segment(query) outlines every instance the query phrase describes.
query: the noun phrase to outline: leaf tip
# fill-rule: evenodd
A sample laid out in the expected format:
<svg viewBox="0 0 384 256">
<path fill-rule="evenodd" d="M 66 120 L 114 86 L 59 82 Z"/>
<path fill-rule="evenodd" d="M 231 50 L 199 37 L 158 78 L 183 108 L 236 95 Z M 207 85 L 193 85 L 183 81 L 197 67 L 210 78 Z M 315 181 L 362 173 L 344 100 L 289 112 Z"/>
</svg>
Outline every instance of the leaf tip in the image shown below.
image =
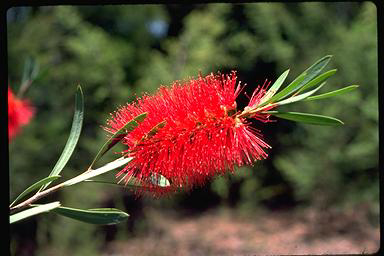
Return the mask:
<svg viewBox="0 0 384 256">
<path fill-rule="evenodd" d="M 165 127 L 166 123 L 167 124 L 166 120 L 165 120 L 160 123 L 159 124 L 158 128 L 162 128 Z"/>
<path fill-rule="evenodd" d="M 78 96 L 79 94 L 83 101 L 83 97 L 84 97 L 82 88 L 80 84 L 78 84 L 76 90 L 76 94 L 77 92 Z"/>
</svg>

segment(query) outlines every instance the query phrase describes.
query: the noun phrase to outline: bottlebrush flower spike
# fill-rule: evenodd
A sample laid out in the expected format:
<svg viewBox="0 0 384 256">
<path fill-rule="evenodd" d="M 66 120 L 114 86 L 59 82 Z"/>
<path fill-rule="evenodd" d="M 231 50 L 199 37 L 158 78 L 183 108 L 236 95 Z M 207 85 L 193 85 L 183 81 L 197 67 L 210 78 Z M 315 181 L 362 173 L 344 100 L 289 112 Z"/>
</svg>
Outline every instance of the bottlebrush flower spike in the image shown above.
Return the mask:
<svg viewBox="0 0 384 256">
<path fill-rule="evenodd" d="M 11 89 L 8 86 L 8 132 L 9 140 L 11 140 L 20 132 L 21 126 L 25 125 L 29 122 L 32 117 L 34 113 L 34 110 L 27 100 L 23 100 L 16 98 Z"/>
<path fill-rule="evenodd" d="M 241 90 L 240 82 L 236 82 L 236 72 L 232 71 L 231 75 L 216 75 L 212 74 L 182 83 L 178 81 L 174 82 L 171 87 L 161 87 L 155 95 L 151 96 L 145 95 L 136 102 L 121 107 L 113 113 L 104 129 L 112 134 L 120 130 L 128 122 L 138 115 L 148 111 L 148 116 L 137 128 L 126 135 L 122 141 L 129 148 L 121 153 L 134 158 L 116 176 L 122 176 L 127 184 L 133 177 L 136 182 L 140 182 L 143 190 L 150 190 L 160 194 L 180 189 L 188 189 L 196 185 L 202 185 L 211 177 L 233 171 L 235 166 L 251 165 L 258 160 L 264 159 L 269 155 L 263 150 L 271 147 L 263 141 L 261 133 L 250 125 L 245 118 L 240 116 L 236 108 L 236 98 Z M 160 173 L 170 181 L 170 186 L 161 189 L 150 181 L 152 176 Z M 252 96 L 249 108 L 250 110 L 257 100 L 263 97 L 266 91 L 265 85 Z M 259 114 L 251 116 L 262 121 L 268 121 L 269 114 Z M 154 132 L 152 128 L 159 124 L 163 124 Z"/>
</svg>

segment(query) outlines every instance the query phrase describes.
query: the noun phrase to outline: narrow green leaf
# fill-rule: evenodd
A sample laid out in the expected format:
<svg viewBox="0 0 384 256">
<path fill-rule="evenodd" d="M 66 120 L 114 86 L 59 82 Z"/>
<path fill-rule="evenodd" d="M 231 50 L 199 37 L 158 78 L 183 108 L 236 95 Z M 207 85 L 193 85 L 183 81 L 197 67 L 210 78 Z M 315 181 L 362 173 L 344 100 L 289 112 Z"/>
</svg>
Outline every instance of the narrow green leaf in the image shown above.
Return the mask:
<svg viewBox="0 0 384 256">
<path fill-rule="evenodd" d="M 111 136 L 104 144 L 100 149 L 90 166 L 90 168 L 108 151 L 122 139 L 130 132 L 137 128 L 140 122 L 141 123 L 147 117 L 148 113 L 146 112 L 137 116 L 130 121 L 123 127 Z"/>
<path fill-rule="evenodd" d="M 299 93 L 312 87 L 315 86 L 320 83 L 324 81 L 337 72 L 337 69 L 332 69 L 334 70 L 330 70 L 318 76 L 302 87 L 300 89 L 298 92 Z"/>
<path fill-rule="evenodd" d="M 104 184 L 125 187 L 138 188 L 142 186 L 140 181 L 139 181 L 134 177 L 130 177 L 128 183 L 126 184 L 120 184 L 121 181 L 125 179 L 125 175 L 118 183 L 108 181 L 100 180 L 94 180 L 88 179 L 83 181 L 88 182 Z M 150 182 L 155 185 L 162 187 L 166 187 L 170 186 L 170 183 L 168 179 L 167 179 L 163 176 L 157 173 L 152 173 L 149 179 Z"/>
<path fill-rule="evenodd" d="M 297 89 L 301 88 L 303 86 L 316 77 L 329 62 L 332 57 L 332 55 L 327 55 L 322 58 L 309 67 L 308 69 L 303 72 L 307 74 L 304 80 L 298 85 Z"/>
<path fill-rule="evenodd" d="M 35 183 L 22 192 L 11 204 L 10 206 L 14 205 L 15 203 L 29 193 L 35 190 L 39 189 L 40 186 L 44 185 L 49 182 L 53 182 L 52 181 L 57 179 L 62 176 L 57 175 L 55 176 L 50 176 L 43 179 Z"/>
<path fill-rule="evenodd" d="M 316 62 L 303 72 L 302 74 L 306 74 L 303 80 L 294 87 L 292 86 L 291 90 L 287 93 L 278 99 L 282 99 L 286 97 L 295 92 L 304 86 L 319 74 L 322 70 L 329 62 L 332 56 L 333 55 L 327 55 L 322 58 Z"/>
<path fill-rule="evenodd" d="M 21 220 L 38 214 L 52 210 L 60 206 L 60 202 L 57 201 L 57 202 L 50 203 L 33 207 L 33 208 L 28 209 L 18 213 L 14 214 L 10 216 L 10 224 L 14 223 Z"/>
<path fill-rule="evenodd" d="M 333 55 L 327 55 L 322 58 L 316 62 L 307 69 L 300 75 L 299 76 L 301 81 L 299 82 L 295 79 L 292 83 L 285 88 L 272 100 L 276 101 L 287 97 L 295 92 L 304 86 L 319 74 L 322 70 L 329 62 L 332 56 Z"/>
<path fill-rule="evenodd" d="M 141 141 L 145 141 L 143 140 L 148 139 L 154 136 L 159 130 L 160 129 L 164 127 L 165 127 L 166 123 L 165 119 L 164 121 L 161 122 L 154 126 L 147 134 L 142 137 Z"/>
<path fill-rule="evenodd" d="M 344 87 L 344 88 L 333 91 L 326 93 L 309 97 L 305 100 L 315 100 L 327 98 L 340 95 L 353 90 L 359 86 L 357 85 L 352 85 L 350 86 Z"/>
<path fill-rule="evenodd" d="M 133 182 L 133 179 L 128 182 L 130 183 L 126 184 L 122 184 L 114 182 L 99 180 L 92 180 L 88 179 L 90 180 L 84 180 L 84 182 L 100 184 L 116 186 L 126 188 L 128 187 L 132 189 L 137 189 L 141 187 L 141 184 Z"/>
<path fill-rule="evenodd" d="M 162 121 L 150 130 L 147 135 L 148 137 L 146 138 L 149 138 L 155 135 L 159 130 L 159 129 L 163 128 L 166 124 L 166 121 Z"/>
<path fill-rule="evenodd" d="M 272 115 L 273 115 L 277 117 L 293 121 L 306 123 L 308 124 L 321 125 L 325 125 L 332 126 L 345 124 L 340 120 L 332 117 L 314 114 L 305 113 L 293 112 L 288 112 L 270 111 L 265 112 Z"/>
<path fill-rule="evenodd" d="M 152 173 L 150 177 L 150 180 L 152 184 L 162 187 L 166 187 L 170 186 L 170 182 L 163 176 L 157 173 Z"/>
<path fill-rule="evenodd" d="M 117 159 L 112 162 L 108 163 L 105 165 L 97 169 L 91 170 L 93 169 L 91 169 L 84 173 L 64 182 L 62 186 L 71 186 L 100 175 L 106 173 L 123 165 L 133 160 L 133 158 L 131 157 L 122 157 L 118 159 Z"/>
<path fill-rule="evenodd" d="M 33 81 L 36 77 L 38 73 L 39 69 L 39 66 L 35 58 L 31 57 L 28 57 L 25 62 L 24 65 L 23 69 L 22 80 L 21 84 L 25 84 L 28 80 L 31 81 Z"/>
<path fill-rule="evenodd" d="M 283 90 L 272 97 L 267 101 L 262 104 L 261 104 L 256 108 L 260 108 L 266 105 L 271 102 L 275 102 L 282 98 L 283 98 L 294 90 L 297 86 L 297 85 L 303 81 L 306 75 L 306 73 L 303 73 L 299 76 L 286 87 Z"/>
<path fill-rule="evenodd" d="M 73 120 L 71 130 L 67 142 L 61 155 L 59 159 L 51 172 L 49 176 L 57 176 L 63 169 L 70 158 L 76 146 L 81 132 L 84 114 L 84 103 L 83 94 L 80 84 L 77 88 L 75 100 L 75 108 Z M 43 190 L 50 184 L 50 181 L 40 188 L 39 192 Z"/>
<path fill-rule="evenodd" d="M 288 69 L 281 75 L 280 76 L 270 88 L 266 93 L 260 105 L 261 105 L 275 95 L 275 94 L 279 89 L 285 80 L 289 72 L 289 69 Z"/>
<path fill-rule="evenodd" d="M 117 209 L 111 208 L 104 208 L 90 209 L 86 210 L 66 207 L 58 207 L 52 211 L 63 216 L 71 218 L 80 221 L 92 224 L 109 225 L 116 224 L 125 220 L 129 217 L 129 214 Z"/>
<path fill-rule="evenodd" d="M 92 183 L 96 183 L 109 185 L 120 186 L 124 186 L 124 185 L 116 183 L 116 182 L 107 181 L 103 180 L 99 180 L 87 179 L 88 180 L 84 180 L 84 182 Z"/>
<path fill-rule="evenodd" d="M 25 92 L 37 77 L 39 73 L 39 67 L 38 63 L 35 58 L 31 57 L 28 57 L 25 62 L 24 65 L 21 83 L 20 87 L 17 93 L 18 98 L 22 98 Z"/>
<path fill-rule="evenodd" d="M 299 101 L 300 101 L 307 98 L 308 97 L 313 94 L 321 88 L 326 82 L 325 82 L 321 84 L 321 85 L 314 89 L 308 92 L 295 96 L 291 97 L 276 103 L 279 106 L 292 103 Z"/>
<path fill-rule="evenodd" d="M 22 84 L 24 84 L 28 79 L 29 81 L 30 73 L 31 73 L 32 59 L 31 57 L 27 57 L 27 58 L 24 63 L 22 76 L 21 83 Z"/>
<path fill-rule="evenodd" d="M 30 79 L 31 81 L 35 80 L 39 73 L 39 65 L 37 61 L 36 60 L 35 58 L 33 61 L 33 65 L 32 70 L 30 75 Z"/>
</svg>

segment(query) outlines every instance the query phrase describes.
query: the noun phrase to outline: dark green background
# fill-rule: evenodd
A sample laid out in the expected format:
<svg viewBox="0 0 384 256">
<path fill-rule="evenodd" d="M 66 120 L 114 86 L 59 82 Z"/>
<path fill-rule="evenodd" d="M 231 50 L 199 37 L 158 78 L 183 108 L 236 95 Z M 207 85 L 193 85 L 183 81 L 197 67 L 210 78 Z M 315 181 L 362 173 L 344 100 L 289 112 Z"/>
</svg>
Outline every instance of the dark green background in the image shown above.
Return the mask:
<svg viewBox="0 0 384 256">
<path fill-rule="evenodd" d="M 320 211 L 333 209 L 339 212 L 361 210 L 372 225 L 378 225 L 379 206 L 378 155 L 378 102 L 377 29 L 376 6 L 370 2 L 358 3 L 260 3 L 238 4 L 90 6 L 20 7 L 10 9 L 7 14 L 9 86 L 17 92 L 20 86 L 24 63 L 28 57 L 36 58 L 40 68 L 39 75 L 24 96 L 37 108 L 35 117 L 9 145 L 10 193 L 12 200 L 29 185 L 49 174 L 64 147 L 71 126 L 76 85 L 81 83 L 85 97 L 85 120 L 78 146 L 63 173 L 63 178 L 72 177 L 86 168 L 106 139 L 106 134 L 101 127 L 116 107 L 130 102 L 144 91 L 153 92 L 162 84 L 167 85 L 174 80 L 181 80 L 212 72 L 238 70 L 238 79 L 247 84 L 248 95 L 266 79 L 274 81 L 284 70 L 290 68 L 288 83 L 318 59 L 331 53 L 333 57 L 327 69 L 337 68 L 338 72 L 328 82 L 321 92 L 334 90 L 352 84 L 360 84 L 360 89 L 336 98 L 290 105 L 284 109 L 335 116 L 345 122 L 344 127 L 327 127 L 298 124 L 283 120 L 265 124 L 255 122 L 255 126 L 262 130 L 266 141 L 272 146 L 268 159 L 241 169 L 237 174 L 218 178 L 205 186 L 188 193 L 181 193 L 162 199 L 147 197 L 136 199 L 130 192 L 115 186 L 92 184 L 78 185 L 57 193 L 46 201 L 60 200 L 64 206 L 84 208 L 114 207 L 126 210 L 132 216 L 127 223 L 107 228 L 84 224 L 51 214 L 45 214 L 14 225 L 11 230 L 11 247 L 13 255 L 86 255 L 98 252 L 104 243 L 114 239 L 125 239 L 151 228 L 146 224 L 145 207 L 197 213 L 216 207 L 229 207 L 239 211 L 259 211 L 294 210 L 311 207 Z M 246 96 L 240 96 L 239 106 L 244 108 Z M 103 162 L 115 159 L 116 155 L 109 153 Z M 115 180 L 112 173 L 109 180 Z"/>
</svg>

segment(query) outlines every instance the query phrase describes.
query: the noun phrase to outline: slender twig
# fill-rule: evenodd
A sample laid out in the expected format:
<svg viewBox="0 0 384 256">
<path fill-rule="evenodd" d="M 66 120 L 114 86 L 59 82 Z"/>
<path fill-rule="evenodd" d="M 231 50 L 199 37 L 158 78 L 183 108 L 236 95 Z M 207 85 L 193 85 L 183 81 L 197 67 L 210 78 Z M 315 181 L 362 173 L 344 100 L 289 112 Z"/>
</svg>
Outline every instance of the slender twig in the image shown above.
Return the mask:
<svg viewBox="0 0 384 256">
<path fill-rule="evenodd" d="M 278 104 L 276 103 L 270 103 L 260 108 L 254 107 L 255 108 L 245 107 L 245 108 L 241 113 L 236 116 L 236 118 L 249 118 L 253 116 L 254 114 L 259 113 L 263 113 L 265 110 L 266 109 L 272 108 L 278 106 Z"/>
<path fill-rule="evenodd" d="M 30 204 L 58 190 L 64 186 L 65 186 L 65 182 L 63 182 L 53 187 L 43 191 L 36 194 L 30 198 L 12 207 L 10 207 L 10 211 L 20 210 L 30 206 Z"/>
<path fill-rule="evenodd" d="M 10 211 L 20 210 L 25 208 L 29 206 L 34 202 L 54 192 L 55 192 L 63 187 L 70 186 L 81 182 L 96 176 L 100 175 L 116 168 L 131 161 L 133 158 L 130 157 L 128 158 L 121 157 L 121 158 L 115 160 L 97 169 L 93 170 L 89 170 L 71 179 L 57 185 L 46 190 L 37 193 L 33 196 L 26 200 L 12 207 L 10 207 Z"/>
</svg>

